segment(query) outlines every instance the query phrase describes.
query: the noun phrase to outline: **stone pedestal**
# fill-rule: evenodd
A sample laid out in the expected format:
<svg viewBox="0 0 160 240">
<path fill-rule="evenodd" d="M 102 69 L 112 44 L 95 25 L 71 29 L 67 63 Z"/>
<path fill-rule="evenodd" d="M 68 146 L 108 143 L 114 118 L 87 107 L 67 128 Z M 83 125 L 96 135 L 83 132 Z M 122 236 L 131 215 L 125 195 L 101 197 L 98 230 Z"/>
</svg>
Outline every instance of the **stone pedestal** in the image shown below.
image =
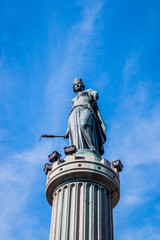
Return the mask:
<svg viewBox="0 0 160 240">
<path fill-rule="evenodd" d="M 47 176 L 46 195 L 48 201 L 52 208 L 52 212 L 50 234 L 50 240 L 113 240 L 113 229 L 112 208 L 118 203 L 120 195 L 120 184 L 118 175 L 111 167 L 109 161 L 102 159 L 91 153 L 87 152 L 77 152 L 77 154 L 66 157 L 65 162 L 58 164 L 58 162 L 53 164 L 51 171 L 49 171 Z"/>
</svg>

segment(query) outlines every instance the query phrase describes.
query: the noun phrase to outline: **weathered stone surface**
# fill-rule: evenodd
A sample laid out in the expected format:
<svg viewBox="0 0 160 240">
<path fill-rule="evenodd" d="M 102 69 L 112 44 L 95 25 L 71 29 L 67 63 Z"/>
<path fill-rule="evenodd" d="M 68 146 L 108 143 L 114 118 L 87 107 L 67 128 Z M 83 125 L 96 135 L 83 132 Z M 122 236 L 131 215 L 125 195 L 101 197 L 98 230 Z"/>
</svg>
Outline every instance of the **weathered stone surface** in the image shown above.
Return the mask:
<svg viewBox="0 0 160 240">
<path fill-rule="evenodd" d="M 55 190 L 53 194 L 52 213 L 50 235 L 50 240 L 85 240 L 113 240 L 113 230 L 112 207 L 112 194 L 105 188 L 98 184 L 95 184 L 91 182 L 78 181 L 74 182 L 63 184 Z"/>
</svg>

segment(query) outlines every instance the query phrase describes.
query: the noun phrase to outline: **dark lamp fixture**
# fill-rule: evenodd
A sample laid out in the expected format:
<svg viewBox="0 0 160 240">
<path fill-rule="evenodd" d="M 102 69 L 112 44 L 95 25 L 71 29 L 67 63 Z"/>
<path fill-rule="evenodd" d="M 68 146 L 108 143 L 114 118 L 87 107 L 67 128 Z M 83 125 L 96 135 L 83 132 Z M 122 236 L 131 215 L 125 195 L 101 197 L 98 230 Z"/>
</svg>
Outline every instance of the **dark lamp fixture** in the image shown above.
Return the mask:
<svg viewBox="0 0 160 240">
<path fill-rule="evenodd" d="M 77 149 L 75 145 L 71 145 L 73 146 L 64 147 L 64 153 L 67 155 L 73 154 L 73 153 L 77 152 Z"/>
<path fill-rule="evenodd" d="M 50 172 L 52 169 L 52 164 L 50 164 L 46 163 L 44 169 L 45 174 L 47 175 L 49 170 Z"/>
<path fill-rule="evenodd" d="M 62 154 L 60 154 L 56 151 L 53 152 L 53 153 L 48 156 L 50 162 L 52 163 L 60 159 L 61 155 Z"/>
<path fill-rule="evenodd" d="M 121 172 L 123 168 L 123 166 L 120 160 L 117 160 L 112 162 L 113 167 L 117 169 L 118 172 Z"/>
</svg>

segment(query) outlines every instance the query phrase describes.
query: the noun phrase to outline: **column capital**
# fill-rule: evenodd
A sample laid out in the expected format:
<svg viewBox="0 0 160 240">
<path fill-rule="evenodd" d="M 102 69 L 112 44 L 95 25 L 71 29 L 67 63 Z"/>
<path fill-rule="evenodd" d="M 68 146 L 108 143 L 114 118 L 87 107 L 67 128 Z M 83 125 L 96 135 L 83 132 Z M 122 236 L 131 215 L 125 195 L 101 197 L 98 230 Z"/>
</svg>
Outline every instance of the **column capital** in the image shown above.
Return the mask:
<svg viewBox="0 0 160 240">
<path fill-rule="evenodd" d="M 82 181 L 93 182 L 101 185 L 110 191 L 110 192 L 112 196 L 112 205 L 114 208 L 117 204 L 119 200 L 120 196 L 120 183 L 118 174 L 111 168 L 111 165 L 109 161 L 105 159 L 101 159 L 97 156 L 94 154 L 88 153 L 83 151 L 73 155 L 70 155 L 65 158 L 63 163 L 59 163 L 57 162 L 52 165 L 52 168 L 50 172 L 49 170 L 47 176 L 46 193 L 46 197 L 50 205 L 52 206 L 53 194 L 53 192 L 56 188 L 65 183 L 77 181 Z"/>
</svg>

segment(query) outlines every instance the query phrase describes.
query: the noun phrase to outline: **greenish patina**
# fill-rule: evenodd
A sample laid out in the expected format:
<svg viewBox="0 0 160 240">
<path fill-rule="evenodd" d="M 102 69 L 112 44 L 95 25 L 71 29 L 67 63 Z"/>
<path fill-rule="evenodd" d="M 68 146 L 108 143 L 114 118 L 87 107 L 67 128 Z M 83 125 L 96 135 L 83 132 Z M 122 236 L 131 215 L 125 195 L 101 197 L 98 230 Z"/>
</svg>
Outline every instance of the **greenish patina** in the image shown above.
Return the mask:
<svg viewBox="0 0 160 240">
<path fill-rule="evenodd" d="M 98 157 L 97 154 L 91 153 L 93 152 L 83 151 L 79 151 L 75 154 L 78 155 L 82 155 L 80 154 L 84 155 L 82 154 L 87 155 L 85 154 L 96 156 L 94 157 Z"/>
<path fill-rule="evenodd" d="M 98 92 L 96 91 L 91 89 L 85 90 L 85 87 L 82 80 L 80 79 L 75 79 L 73 83 L 73 89 L 77 94 L 77 96 L 73 99 L 72 100 L 72 109 L 69 116 L 68 123 L 68 128 L 66 133 L 63 138 L 68 138 L 69 136 L 69 140 L 71 145 L 75 145 L 78 150 L 83 149 L 88 149 L 94 153 L 99 155 L 103 155 L 104 151 L 103 144 L 105 143 L 106 139 L 106 135 L 105 133 L 106 127 L 99 110 L 97 103 L 98 97 L 99 99 Z"/>
</svg>

